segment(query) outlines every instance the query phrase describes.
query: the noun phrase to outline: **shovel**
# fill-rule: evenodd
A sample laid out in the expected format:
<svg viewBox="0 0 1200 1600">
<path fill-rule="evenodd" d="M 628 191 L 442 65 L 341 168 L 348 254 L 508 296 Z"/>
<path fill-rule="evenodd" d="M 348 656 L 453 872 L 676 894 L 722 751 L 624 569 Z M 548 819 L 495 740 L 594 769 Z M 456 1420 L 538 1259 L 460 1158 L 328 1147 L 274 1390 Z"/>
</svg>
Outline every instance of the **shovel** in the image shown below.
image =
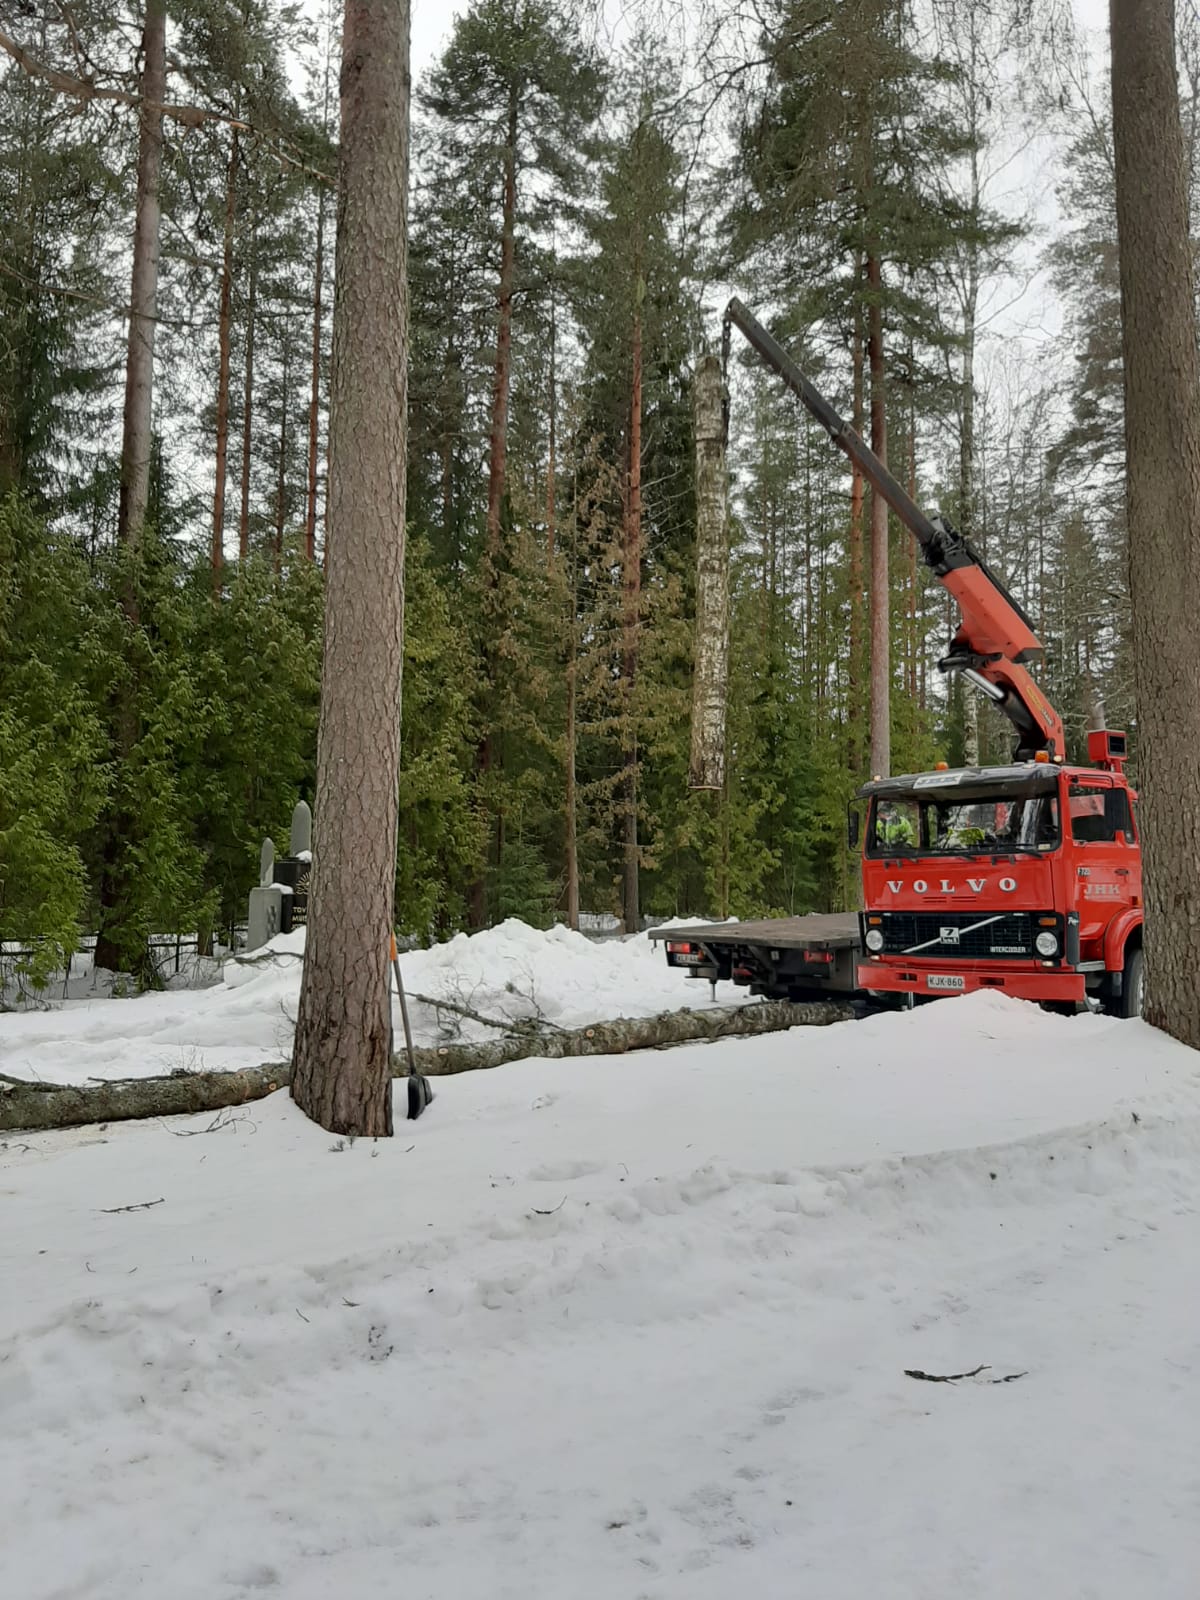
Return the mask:
<svg viewBox="0 0 1200 1600">
<path fill-rule="evenodd" d="M 408 1011 L 398 958 L 395 936 L 393 932 L 390 936 L 390 956 L 399 998 L 409 1071 L 407 1081 L 408 1102 L 407 1117 L 410 1121 L 418 1118 L 434 1096 L 427 1077 L 418 1073 L 416 1069 Z"/>
</svg>

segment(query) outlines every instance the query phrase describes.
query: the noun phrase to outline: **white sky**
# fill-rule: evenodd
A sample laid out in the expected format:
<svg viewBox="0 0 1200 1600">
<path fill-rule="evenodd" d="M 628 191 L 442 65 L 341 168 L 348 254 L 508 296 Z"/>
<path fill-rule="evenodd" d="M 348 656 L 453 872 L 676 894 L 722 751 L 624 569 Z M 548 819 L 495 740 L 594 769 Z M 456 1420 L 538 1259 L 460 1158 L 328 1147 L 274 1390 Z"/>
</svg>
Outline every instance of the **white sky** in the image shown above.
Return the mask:
<svg viewBox="0 0 1200 1600">
<path fill-rule="evenodd" d="M 411 18 L 411 61 L 414 80 L 419 79 L 447 42 L 454 19 L 465 8 L 460 4 L 450 4 L 445 0 L 414 0 Z"/>
</svg>

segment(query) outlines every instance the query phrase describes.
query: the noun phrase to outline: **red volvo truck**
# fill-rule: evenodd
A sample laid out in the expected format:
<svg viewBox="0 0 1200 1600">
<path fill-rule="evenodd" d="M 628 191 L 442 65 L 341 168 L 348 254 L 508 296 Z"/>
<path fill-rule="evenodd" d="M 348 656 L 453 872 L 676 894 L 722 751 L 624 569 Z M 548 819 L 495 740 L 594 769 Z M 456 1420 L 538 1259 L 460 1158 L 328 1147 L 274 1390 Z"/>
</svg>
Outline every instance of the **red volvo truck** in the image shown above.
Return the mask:
<svg viewBox="0 0 1200 1600">
<path fill-rule="evenodd" d="M 1062 722 L 1029 673 L 1045 653 L 1028 616 L 970 543 L 941 516 L 928 517 L 756 319 L 735 298 L 725 313 L 725 352 L 734 325 L 857 466 L 914 536 L 927 565 L 957 602 L 961 621 L 938 668 L 959 673 L 1011 721 L 1016 739 L 1008 765 L 875 777 L 858 791 L 866 815 L 852 814 L 851 844 L 862 842 L 863 912 L 656 930 L 671 963 L 702 979 L 731 979 L 771 998 L 810 998 L 834 994 L 893 1004 L 987 988 L 1045 1004 L 1138 1016 L 1142 998 L 1142 888 L 1136 798 L 1125 777 L 1126 735 L 1106 730 L 1089 734 L 1087 767 L 1067 766 Z"/>
</svg>

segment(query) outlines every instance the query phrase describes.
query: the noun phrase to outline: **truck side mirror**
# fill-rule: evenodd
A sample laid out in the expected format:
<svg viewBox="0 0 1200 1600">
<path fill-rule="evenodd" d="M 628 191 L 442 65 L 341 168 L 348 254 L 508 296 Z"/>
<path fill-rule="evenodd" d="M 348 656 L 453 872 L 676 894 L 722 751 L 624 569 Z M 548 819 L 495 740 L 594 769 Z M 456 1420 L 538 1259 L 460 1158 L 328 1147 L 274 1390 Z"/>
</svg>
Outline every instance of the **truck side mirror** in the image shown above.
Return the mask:
<svg viewBox="0 0 1200 1600">
<path fill-rule="evenodd" d="M 847 809 L 847 840 L 849 848 L 853 850 L 858 847 L 860 835 L 860 816 L 851 804 Z"/>
</svg>

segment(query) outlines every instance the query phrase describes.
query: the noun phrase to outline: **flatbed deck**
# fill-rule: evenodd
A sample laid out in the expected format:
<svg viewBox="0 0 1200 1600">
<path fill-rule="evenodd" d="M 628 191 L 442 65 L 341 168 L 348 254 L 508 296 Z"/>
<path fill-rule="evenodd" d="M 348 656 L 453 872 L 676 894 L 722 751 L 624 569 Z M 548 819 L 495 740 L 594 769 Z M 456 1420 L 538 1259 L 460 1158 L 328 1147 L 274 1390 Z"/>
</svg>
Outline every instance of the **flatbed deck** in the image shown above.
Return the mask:
<svg viewBox="0 0 1200 1600">
<path fill-rule="evenodd" d="M 708 982 L 731 981 L 767 998 L 809 999 L 832 993 L 847 996 L 858 994 L 859 926 L 857 913 L 836 913 L 725 923 L 699 923 L 650 930 L 650 939 L 665 943 L 667 964 Z"/>
<path fill-rule="evenodd" d="M 810 914 L 803 916 L 711 924 L 700 923 L 649 930 L 650 940 L 681 942 L 693 940 L 712 946 L 733 946 L 749 944 L 765 944 L 777 949 L 795 949 L 822 946 L 832 949 L 857 947 L 859 939 L 858 914 L 852 913 Z"/>
</svg>

